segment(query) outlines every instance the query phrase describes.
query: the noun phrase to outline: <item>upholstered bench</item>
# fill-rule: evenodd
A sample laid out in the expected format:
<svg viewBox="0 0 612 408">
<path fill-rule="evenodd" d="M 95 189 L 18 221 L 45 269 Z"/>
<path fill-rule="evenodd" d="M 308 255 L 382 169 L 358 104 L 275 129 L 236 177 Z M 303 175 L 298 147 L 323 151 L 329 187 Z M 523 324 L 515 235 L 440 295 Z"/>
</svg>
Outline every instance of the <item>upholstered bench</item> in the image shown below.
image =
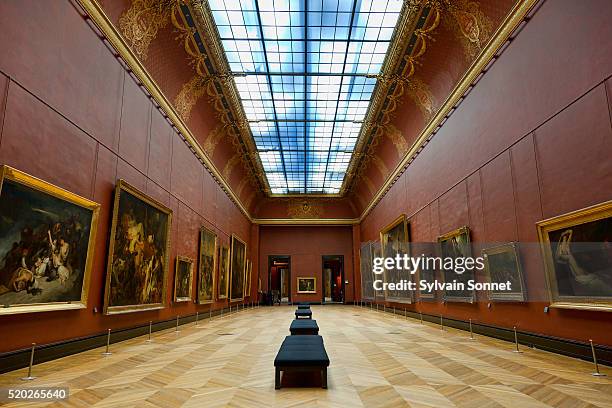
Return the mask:
<svg viewBox="0 0 612 408">
<path fill-rule="evenodd" d="M 327 368 L 330 362 L 324 346 L 322 337 L 317 335 L 295 335 L 286 337 L 281 346 L 274 361 L 275 371 L 275 389 L 281 389 L 281 372 L 312 371 L 320 371 L 322 388 L 327 388 Z"/>
<path fill-rule="evenodd" d="M 308 309 L 299 309 L 295 311 L 295 317 L 296 319 L 303 318 L 312 319 L 312 311 Z"/>
<path fill-rule="evenodd" d="M 297 319 L 292 321 L 290 328 L 291 335 L 318 335 L 319 329 L 316 320 L 301 319 Z"/>
<path fill-rule="evenodd" d="M 298 310 L 310 310 L 310 305 L 304 304 L 298 304 L 297 306 Z"/>
</svg>

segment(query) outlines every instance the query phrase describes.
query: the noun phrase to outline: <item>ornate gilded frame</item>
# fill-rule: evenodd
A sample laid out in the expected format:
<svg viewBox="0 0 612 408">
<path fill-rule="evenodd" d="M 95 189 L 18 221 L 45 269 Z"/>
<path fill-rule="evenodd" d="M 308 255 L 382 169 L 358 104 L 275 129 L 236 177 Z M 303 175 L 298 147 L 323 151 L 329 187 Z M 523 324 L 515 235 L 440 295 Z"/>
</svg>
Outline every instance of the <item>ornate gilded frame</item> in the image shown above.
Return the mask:
<svg viewBox="0 0 612 408">
<path fill-rule="evenodd" d="M 491 277 L 489 259 L 490 256 L 504 253 L 510 253 L 513 258 L 516 271 L 520 285 L 520 294 L 516 293 L 496 293 L 489 291 L 488 296 L 491 301 L 499 301 L 522 302 L 526 301 L 525 286 L 519 252 L 518 242 L 510 242 L 488 248 L 481 249 L 482 255 L 484 259 L 485 267 L 485 272 L 488 278 L 489 282 L 491 282 Z"/>
<path fill-rule="evenodd" d="M 215 302 L 217 289 L 217 275 L 219 239 L 216 233 L 202 226 L 200 229 L 199 238 L 199 250 L 198 271 L 197 292 L 198 304 L 207 304 Z M 212 276 L 212 286 L 211 299 L 202 299 L 200 291 L 202 277 L 202 261 L 204 238 L 205 233 L 213 237 L 214 237 L 213 263 Z"/>
<path fill-rule="evenodd" d="M 296 280 L 296 293 L 301 294 L 317 294 L 316 277 L 297 277 Z M 300 281 L 302 280 L 312 280 L 314 289 L 313 291 L 302 291 L 298 288 L 300 288 Z"/>
<path fill-rule="evenodd" d="M 578 309 L 604 311 L 612 312 L 612 298 L 603 298 L 572 296 L 559 296 L 558 291 L 552 254 L 550 244 L 549 233 L 557 230 L 608 218 L 612 218 L 612 200 L 598 204 L 541 221 L 536 223 L 544 265 L 551 307 L 570 309 Z"/>
<path fill-rule="evenodd" d="M 389 232 L 394 229 L 399 225 L 403 225 L 403 234 L 404 234 L 407 253 L 410 254 L 410 249 L 409 245 L 411 237 L 410 236 L 410 230 L 409 225 L 410 223 L 405 214 L 402 214 L 383 228 L 380 232 L 381 256 L 386 257 L 385 247 L 388 237 Z M 395 297 L 389 296 L 388 291 L 384 290 L 384 296 L 385 300 L 401 303 L 413 303 L 413 294 L 411 290 L 409 296 L 405 298 L 401 297 Z M 383 275 L 385 282 L 389 282 L 386 268 Z M 408 278 L 412 280 L 412 275 Z"/>
<path fill-rule="evenodd" d="M 251 261 L 247 259 L 246 261 L 245 274 L 244 296 L 246 298 L 250 297 L 251 284 L 250 279 L 251 281 L 251 273 L 252 263 Z"/>
<path fill-rule="evenodd" d="M 219 274 L 218 285 L 221 281 L 221 274 L 225 274 L 225 279 L 226 285 L 225 290 L 222 294 L 221 288 L 217 288 L 217 299 L 222 300 L 227 299 L 229 295 L 229 286 L 230 256 L 230 251 L 228 246 L 224 245 L 219 245 L 219 255 L 218 268 Z M 225 262 L 222 261 L 225 257 Z"/>
<path fill-rule="evenodd" d="M 111 229 L 106 272 L 106 277 L 104 301 L 104 314 L 109 315 L 161 309 L 166 308 L 167 296 L 167 286 L 169 271 L 170 238 L 171 234 L 172 219 L 173 211 L 151 197 L 145 194 L 122 179 L 119 179 L 116 185 L 113 206 Z M 118 225 L 119 207 L 120 198 L 122 193 L 126 193 L 131 195 L 167 215 L 167 234 L 165 246 L 165 255 L 163 263 L 164 271 L 163 276 L 162 299 L 161 303 L 118 306 L 110 306 L 110 287 L 112 271 L 112 266 L 116 234 L 116 230 Z"/>
<path fill-rule="evenodd" d="M 37 191 L 71 203 L 89 210 L 92 212 L 86 259 L 83 276 L 83 280 L 80 300 L 77 302 L 72 301 L 64 302 L 52 302 L 32 304 L 20 304 L 0 307 L 0 315 L 40 312 L 62 310 L 82 309 L 87 308 L 88 298 L 93 261 L 94 250 L 100 209 L 100 204 L 63 189 L 26 173 L 6 165 L 3 165 L 0 169 L 0 194 L 1 196 L 4 180 L 8 180 L 25 186 Z"/>
<path fill-rule="evenodd" d="M 444 242 L 451 239 L 465 234 L 467 238 L 466 243 L 468 246 L 468 254 L 464 254 L 467 256 L 471 256 L 472 251 L 471 244 L 470 230 L 468 226 L 464 226 L 437 237 L 437 240 L 440 251 L 442 250 L 441 245 Z M 476 297 L 474 292 L 472 289 L 471 296 L 447 296 L 445 289 L 443 297 L 444 301 L 463 302 L 474 303 Z M 446 274 L 444 270 L 441 271 L 441 276 L 446 283 Z M 445 254 L 440 253 L 440 257 Z"/>
<path fill-rule="evenodd" d="M 193 270 L 194 260 L 188 257 L 182 256 L 176 256 L 175 268 L 174 289 L 174 302 L 178 303 L 179 302 L 187 302 L 193 300 L 193 288 L 194 274 Z M 177 297 L 178 276 L 179 266 L 181 262 L 187 263 L 189 266 L 190 275 L 189 282 L 190 280 L 189 293 L 189 297 Z"/>
<path fill-rule="evenodd" d="M 235 247 L 236 243 L 242 244 L 244 246 L 243 271 L 236 271 L 237 273 L 241 273 L 244 278 L 244 274 L 246 267 L 246 260 L 247 246 L 245 242 L 236 235 L 232 233 L 230 241 L 230 268 L 229 266 L 230 275 L 229 273 L 230 278 L 228 281 L 228 297 L 230 298 L 230 302 L 235 301 L 242 301 L 244 298 L 244 286 L 245 282 L 243 280 L 242 297 L 232 297 L 232 281 L 234 277 L 234 255 Z"/>
</svg>

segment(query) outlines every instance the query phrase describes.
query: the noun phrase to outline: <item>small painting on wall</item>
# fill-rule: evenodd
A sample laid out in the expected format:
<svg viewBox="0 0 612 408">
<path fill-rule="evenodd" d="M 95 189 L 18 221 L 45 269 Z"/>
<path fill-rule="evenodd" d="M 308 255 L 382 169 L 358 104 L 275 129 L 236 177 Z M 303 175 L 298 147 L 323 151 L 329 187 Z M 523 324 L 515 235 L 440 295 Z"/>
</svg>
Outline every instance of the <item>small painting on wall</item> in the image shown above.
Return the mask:
<svg viewBox="0 0 612 408">
<path fill-rule="evenodd" d="M 313 294 L 317 293 L 316 288 L 316 277 L 297 277 L 297 293 L 308 294 Z"/>
<path fill-rule="evenodd" d="M 177 256 L 176 259 L 175 282 L 174 302 L 184 302 L 192 300 L 193 276 L 193 265 L 194 261 L 190 258 L 182 256 Z"/>
<path fill-rule="evenodd" d="M 231 248 L 230 257 L 231 261 L 230 268 L 230 301 L 239 301 L 243 299 L 244 295 L 244 278 L 246 263 L 246 243 L 236 236 L 237 235 L 232 234 L 230 248 Z"/>
<path fill-rule="evenodd" d="M 219 300 L 223 299 L 227 299 L 228 295 L 228 290 L 230 258 L 229 248 L 224 245 L 219 247 L 219 274 L 218 297 Z"/>
<path fill-rule="evenodd" d="M 511 290 L 498 290 L 489 292 L 489 299 L 495 301 L 515 301 L 520 302 L 525 301 L 525 292 L 519 253 L 517 242 L 512 242 L 481 250 L 485 263 L 485 272 L 488 276 L 489 282 L 496 283 L 501 283 L 510 282 Z"/>
<path fill-rule="evenodd" d="M 471 253 L 470 232 L 468 227 L 465 226 L 438 237 L 438 242 L 442 258 L 450 258 L 454 259 L 471 257 Z M 457 271 L 444 269 L 442 273 L 445 283 L 451 283 L 455 281 L 463 284 L 461 290 L 457 284 L 458 289 L 444 290 L 444 300 L 458 302 L 474 302 L 474 291 L 469 289 L 468 280 L 474 280 L 474 270 L 468 270 L 460 273 Z"/>
<path fill-rule="evenodd" d="M 217 235 L 213 232 L 204 227 L 203 226 L 200 230 L 199 268 L 198 269 L 198 304 L 204 304 L 213 302 L 215 297 L 214 290 L 215 290 L 216 278 L 215 274 L 217 265 Z"/>
</svg>

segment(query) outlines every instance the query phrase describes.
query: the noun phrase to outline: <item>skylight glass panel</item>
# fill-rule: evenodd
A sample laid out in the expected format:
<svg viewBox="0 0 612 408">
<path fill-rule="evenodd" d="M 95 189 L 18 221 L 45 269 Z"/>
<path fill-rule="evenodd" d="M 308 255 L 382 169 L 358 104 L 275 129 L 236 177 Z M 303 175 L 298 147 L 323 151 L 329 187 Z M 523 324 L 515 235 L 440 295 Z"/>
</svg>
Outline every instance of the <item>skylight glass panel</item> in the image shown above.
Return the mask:
<svg viewBox="0 0 612 408">
<path fill-rule="evenodd" d="M 376 76 L 381 71 L 402 6 L 403 0 L 209 0 L 210 6 L 258 152 L 273 194 L 339 193 L 377 82 Z"/>
</svg>

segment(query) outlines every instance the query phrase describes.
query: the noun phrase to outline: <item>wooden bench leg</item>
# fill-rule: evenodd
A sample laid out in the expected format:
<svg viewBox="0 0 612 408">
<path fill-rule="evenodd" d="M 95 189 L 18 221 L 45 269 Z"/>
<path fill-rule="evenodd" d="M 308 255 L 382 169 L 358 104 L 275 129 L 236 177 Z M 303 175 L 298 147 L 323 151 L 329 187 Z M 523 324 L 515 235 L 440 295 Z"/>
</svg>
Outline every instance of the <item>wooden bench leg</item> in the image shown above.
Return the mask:
<svg viewBox="0 0 612 408">
<path fill-rule="evenodd" d="M 323 389 L 327 389 L 327 367 L 323 367 L 321 371 L 321 375 L 322 387 Z"/>
<path fill-rule="evenodd" d="M 279 367 L 275 367 L 275 389 L 280 389 L 281 387 L 281 372 Z"/>
</svg>

